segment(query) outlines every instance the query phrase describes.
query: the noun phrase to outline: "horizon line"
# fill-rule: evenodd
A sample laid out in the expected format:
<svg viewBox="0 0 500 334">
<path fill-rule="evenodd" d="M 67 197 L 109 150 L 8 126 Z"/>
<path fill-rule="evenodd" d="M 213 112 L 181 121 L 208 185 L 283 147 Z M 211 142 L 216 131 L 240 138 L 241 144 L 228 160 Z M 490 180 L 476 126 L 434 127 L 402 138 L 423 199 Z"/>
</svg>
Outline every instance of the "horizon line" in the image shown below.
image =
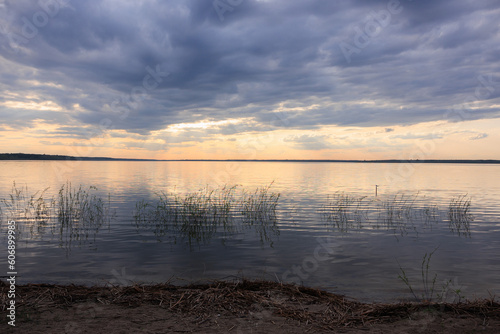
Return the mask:
<svg viewBox="0 0 500 334">
<path fill-rule="evenodd" d="M 162 162 L 175 161 L 183 161 L 230 162 L 342 162 L 365 163 L 452 163 L 481 163 L 500 164 L 500 159 L 372 159 L 368 160 L 364 159 L 195 159 L 152 159 L 146 158 L 142 159 L 126 158 L 98 157 L 79 157 L 64 155 L 41 154 L 27 153 L 0 153 L 0 160 L 48 160 L 59 161 L 63 160 L 82 161 L 155 161 Z"/>
</svg>

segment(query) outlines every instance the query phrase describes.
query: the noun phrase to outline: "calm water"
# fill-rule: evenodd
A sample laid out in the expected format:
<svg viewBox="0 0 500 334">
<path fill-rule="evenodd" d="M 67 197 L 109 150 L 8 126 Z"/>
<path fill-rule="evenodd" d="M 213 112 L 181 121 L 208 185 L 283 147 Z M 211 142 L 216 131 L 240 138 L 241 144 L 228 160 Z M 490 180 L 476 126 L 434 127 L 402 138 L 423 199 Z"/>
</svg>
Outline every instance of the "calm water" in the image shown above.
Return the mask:
<svg viewBox="0 0 500 334">
<path fill-rule="evenodd" d="M 0 261 L 0 276 L 7 272 L 6 225 L 8 219 L 17 218 L 21 239 L 17 247 L 19 282 L 34 282 L 100 284 L 129 284 L 133 282 L 161 282 L 171 279 L 177 283 L 237 277 L 277 279 L 323 288 L 363 300 L 388 301 L 411 297 L 407 288 L 398 277 L 400 266 L 404 268 L 415 290 L 419 293 L 422 287 L 420 267 L 424 255 L 439 247 L 432 256 L 429 273 L 430 279 L 437 273 L 436 291 L 440 292 L 445 281 L 451 280 L 446 298 L 449 302 L 455 298 L 451 290 L 461 289 L 461 295 L 471 298 L 500 292 L 500 165 L 440 164 L 403 165 L 398 164 L 245 162 L 88 162 L 0 161 L 0 199 L 8 199 L 14 182 L 28 197 L 45 189 L 44 199 L 56 198 L 62 185 L 69 181 L 75 187 L 97 186 L 97 190 L 88 190 L 109 203 L 112 214 L 109 221 L 91 226 L 79 226 L 77 221 L 71 229 L 62 229 L 56 218 L 43 223 L 17 217 L 4 205 L 1 218 Z M 274 181 L 269 191 L 280 193 L 275 220 L 271 219 L 262 224 L 247 224 L 235 218 L 233 231 L 219 229 L 199 242 L 181 234 L 161 233 L 152 225 L 138 223 L 134 217 L 137 202 L 143 200 L 154 203 L 159 192 L 173 192 L 181 196 L 206 188 L 217 188 L 225 184 L 235 186 L 234 195 L 237 199 L 243 192 L 270 185 Z M 474 220 L 462 225 L 450 224 L 448 209 L 451 200 L 463 195 L 471 201 L 470 210 Z M 341 201 L 346 195 L 351 197 L 351 207 L 343 211 L 333 211 Z M 375 184 L 380 186 L 375 198 Z M 403 206 L 408 209 L 403 212 L 397 210 Z"/>
</svg>

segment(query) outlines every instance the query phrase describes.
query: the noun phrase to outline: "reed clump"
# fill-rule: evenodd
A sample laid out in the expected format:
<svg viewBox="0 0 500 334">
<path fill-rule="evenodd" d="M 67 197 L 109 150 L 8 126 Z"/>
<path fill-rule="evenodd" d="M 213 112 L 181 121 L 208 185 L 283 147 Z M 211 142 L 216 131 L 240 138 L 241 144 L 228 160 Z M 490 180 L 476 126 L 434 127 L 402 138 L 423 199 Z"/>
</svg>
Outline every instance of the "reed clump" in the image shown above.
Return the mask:
<svg viewBox="0 0 500 334">
<path fill-rule="evenodd" d="M 362 211 L 367 201 L 365 201 L 366 196 L 361 197 L 357 197 L 341 192 L 327 197 L 327 204 L 321 209 L 321 214 L 325 222 L 334 226 L 341 232 L 346 232 L 356 226 L 361 229 L 363 221 L 367 220 L 366 212 Z"/>
<path fill-rule="evenodd" d="M 68 246 L 74 240 L 86 240 L 91 236 L 95 237 L 100 228 L 105 224 L 109 225 L 115 214 L 110 210 L 110 194 L 107 202 L 95 193 L 98 189 L 92 185 L 86 189 L 81 186 L 74 188 L 70 182 L 62 185 L 56 197 L 47 195 L 49 188 L 29 195 L 28 187 L 18 187 L 14 181 L 9 198 L 0 200 L 0 212 L 9 219 L 17 222 L 16 227 L 19 237 L 26 236 L 32 239 L 46 235 L 49 230 L 52 237 L 58 236 L 60 240 L 60 245 Z"/>
<path fill-rule="evenodd" d="M 276 211 L 278 203 L 280 197 L 280 193 L 269 191 L 273 183 L 272 183 L 267 186 L 258 188 L 253 193 L 245 191 L 241 198 L 241 213 L 243 221 L 243 226 L 254 228 L 260 239 L 261 243 L 265 242 L 269 242 L 272 247 L 273 243 L 271 235 L 279 235 L 279 229 L 277 223 Z"/>
<path fill-rule="evenodd" d="M 453 302 L 461 303 L 465 298 L 462 294 L 463 287 L 458 284 L 458 279 L 456 276 L 453 282 L 451 279 L 443 281 L 441 287 L 436 286 L 438 274 L 430 275 L 430 263 L 432 257 L 439 247 L 436 247 L 432 252 L 424 254 L 420 267 L 421 284 L 422 286 L 420 296 L 417 294 L 416 289 L 411 282 L 405 271 L 399 263 L 400 273 L 398 277 L 407 287 L 417 302 L 432 303 L 430 302 L 444 303 L 448 301 L 449 297 L 453 297 Z"/>
<path fill-rule="evenodd" d="M 280 193 L 271 192 L 270 190 L 272 183 L 269 185 L 264 187 L 258 188 L 252 193 L 244 191 L 241 201 L 241 213 L 243 216 L 245 221 L 251 223 L 259 221 L 271 221 L 276 220 L 276 210 L 278 203 Z"/>
<path fill-rule="evenodd" d="M 431 228 L 444 219 L 437 204 L 428 203 L 424 198 L 420 198 L 418 193 L 411 195 L 400 193 L 384 198 L 372 198 L 365 196 L 354 196 L 340 192 L 327 197 L 327 204 L 320 209 L 322 220 L 327 225 L 333 227 L 342 233 L 346 233 L 354 229 L 361 229 L 366 225 L 375 229 L 386 228 L 404 236 L 413 230 L 418 237 L 420 229 Z M 470 223 L 474 218 L 470 212 L 471 208 L 471 200 L 465 194 L 451 200 L 448 210 L 448 216 L 449 226 L 452 231 L 457 232 L 459 236 L 470 236 Z"/>
<path fill-rule="evenodd" d="M 29 192 L 27 186 L 22 187 L 18 187 L 14 181 L 8 199 L 0 199 L 0 215 L 8 215 L 8 218 L 12 220 L 23 221 L 36 221 L 34 222 L 47 221 L 50 217 L 50 213 L 52 201 L 45 198 L 44 197 L 49 188 L 42 191 L 38 191 L 32 195 L 28 195 Z"/>
<path fill-rule="evenodd" d="M 61 239 L 65 238 L 67 242 L 84 239 L 87 240 L 91 235 L 95 239 L 98 232 L 103 225 L 109 226 L 111 220 L 113 219 L 114 215 L 110 208 L 110 195 L 108 195 L 108 201 L 106 202 L 94 192 L 98 190 L 95 186 L 90 186 L 86 189 L 81 185 L 75 189 L 69 181 L 65 185 L 61 186 L 56 200 L 54 201 L 55 205 L 57 221 L 57 228 Z"/>
<path fill-rule="evenodd" d="M 400 270 L 398 277 L 409 289 L 416 301 L 422 301 L 429 302 L 433 301 L 435 290 L 435 286 L 437 278 L 437 272 L 430 278 L 429 274 L 430 266 L 430 262 L 433 255 L 436 252 L 437 248 L 431 252 L 424 255 L 421 264 L 421 280 L 423 287 L 423 291 L 421 295 L 421 300 L 417 295 L 406 273 L 400 264 L 399 266 Z"/>
<path fill-rule="evenodd" d="M 448 209 L 448 216 L 450 229 L 460 235 L 470 236 L 470 223 L 474 220 L 474 216 L 470 212 L 471 202 L 471 198 L 466 194 L 455 197 L 451 199 Z"/>
<path fill-rule="evenodd" d="M 196 192 L 187 194 L 183 196 L 177 194 L 162 192 L 157 194 L 158 200 L 152 203 L 148 201 L 144 200 L 137 202 L 134 217 L 137 227 L 144 226 L 153 231 L 158 238 L 174 233 L 171 236 L 175 238 L 177 234 L 187 238 L 190 245 L 194 242 L 200 243 L 209 241 L 216 232 L 218 227 L 222 227 L 224 232 L 228 232 L 232 230 L 231 219 L 231 204 L 235 187 L 224 187 L 221 189 L 202 189 Z"/>
<path fill-rule="evenodd" d="M 386 201 L 382 202 L 385 213 L 384 219 L 387 224 L 391 225 L 395 223 L 406 221 L 411 221 L 415 216 L 415 210 L 414 205 L 416 200 L 418 196 L 418 193 L 413 196 L 410 196 L 403 193 L 400 193 Z"/>
<path fill-rule="evenodd" d="M 189 245 L 207 243 L 216 235 L 220 235 L 222 241 L 241 230 L 245 226 L 253 226 L 260 235 L 262 241 L 269 241 L 268 228 L 276 234 L 280 233 L 276 224 L 276 209 L 278 202 L 279 194 L 269 191 L 270 186 L 259 188 L 253 193 L 244 191 L 238 199 L 235 193 L 236 186 L 225 186 L 218 189 L 211 189 L 205 188 L 193 193 L 189 193 L 183 196 L 178 194 L 162 192 L 157 194 L 157 200 L 152 202 L 145 200 L 137 201 L 134 216 L 135 223 L 137 228 L 145 227 L 153 232 L 159 240 L 166 236 L 176 242 L 178 237 L 186 239 Z"/>
<path fill-rule="evenodd" d="M 30 195 L 27 186 L 19 187 L 14 181 L 8 198 L 0 199 L 0 226 L 2 226 L 1 221 L 12 220 L 16 221 L 16 232 L 20 237 L 25 234 L 29 234 L 32 238 L 41 236 L 45 233 L 45 229 L 51 217 L 52 200 L 48 200 L 45 198 L 48 188 Z"/>
</svg>

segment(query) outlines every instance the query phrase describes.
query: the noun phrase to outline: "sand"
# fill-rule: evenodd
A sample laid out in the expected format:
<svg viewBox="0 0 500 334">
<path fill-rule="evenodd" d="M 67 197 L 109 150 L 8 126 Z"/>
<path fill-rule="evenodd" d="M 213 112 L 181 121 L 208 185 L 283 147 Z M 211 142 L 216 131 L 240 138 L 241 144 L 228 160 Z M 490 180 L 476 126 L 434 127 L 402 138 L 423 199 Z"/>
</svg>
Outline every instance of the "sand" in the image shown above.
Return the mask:
<svg viewBox="0 0 500 334">
<path fill-rule="evenodd" d="M 178 333 L 455 333 L 500 333 L 500 306 L 495 299 L 470 301 L 457 304 L 437 303 L 405 303 L 389 304 L 361 303 L 346 297 L 311 288 L 265 281 L 238 280 L 231 282 L 218 281 L 204 284 L 194 284 L 187 286 L 176 286 L 168 284 L 148 285 L 138 285 L 127 287 L 93 287 L 33 284 L 16 287 L 16 327 L 7 324 L 8 285 L 0 281 L 0 294 L 1 310 L 0 333 Z"/>
</svg>

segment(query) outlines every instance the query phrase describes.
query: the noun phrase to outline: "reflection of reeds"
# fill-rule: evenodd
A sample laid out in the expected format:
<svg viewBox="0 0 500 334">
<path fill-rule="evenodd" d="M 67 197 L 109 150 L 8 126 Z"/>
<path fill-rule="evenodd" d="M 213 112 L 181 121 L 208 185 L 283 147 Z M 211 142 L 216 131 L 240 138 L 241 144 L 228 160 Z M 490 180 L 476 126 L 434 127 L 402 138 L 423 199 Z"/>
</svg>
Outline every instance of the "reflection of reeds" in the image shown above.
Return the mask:
<svg viewBox="0 0 500 334">
<path fill-rule="evenodd" d="M 399 231 L 399 234 L 403 235 L 408 234 L 408 227 L 412 227 L 414 231 L 418 234 L 416 227 L 414 224 L 417 216 L 417 210 L 415 210 L 414 204 L 418 196 L 418 193 L 413 196 L 400 193 L 381 203 L 383 207 L 382 213 L 383 212 L 382 220 L 388 229 L 393 229 L 394 232 Z"/>
<path fill-rule="evenodd" d="M 470 212 L 471 199 L 467 195 L 462 195 L 452 199 L 450 202 L 448 210 L 448 214 L 450 229 L 460 235 L 466 236 L 470 236 L 470 224 L 474 219 L 473 215 Z"/>
</svg>

